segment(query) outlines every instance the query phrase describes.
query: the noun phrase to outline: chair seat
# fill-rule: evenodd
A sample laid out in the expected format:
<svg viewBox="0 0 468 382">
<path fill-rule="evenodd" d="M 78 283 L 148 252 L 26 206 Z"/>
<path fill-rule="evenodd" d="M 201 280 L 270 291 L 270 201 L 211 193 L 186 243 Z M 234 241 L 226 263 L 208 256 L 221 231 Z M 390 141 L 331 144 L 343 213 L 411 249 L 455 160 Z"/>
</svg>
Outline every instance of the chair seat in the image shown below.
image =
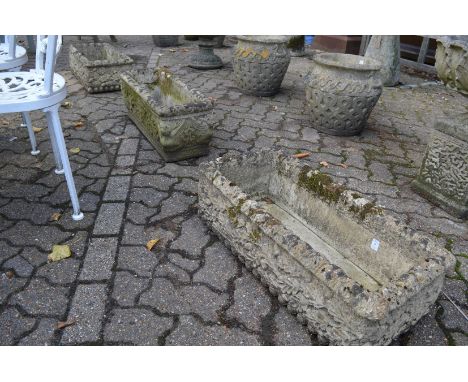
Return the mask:
<svg viewBox="0 0 468 382">
<path fill-rule="evenodd" d="M 54 77 L 52 94 L 48 95 L 44 94 L 44 75 L 42 71 L 38 72 L 32 70 L 28 72 L 4 72 L 0 73 L 0 113 L 22 112 L 42 109 L 56 104 L 62 101 L 66 96 L 66 90 L 65 81 L 63 77 L 55 72 Z"/>
<path fill-rule="evenodd" d="M 28 60 L 26 49 L 16 44 L 16 54 L 15 52 L 16 57 L 13 58 L 9 57 L 9 47 L 7 43 L 0 43 L 0 71 L 6 70 L 10 70 L 16 68 L 18 68 L 25 64 Z"/>
</svg>

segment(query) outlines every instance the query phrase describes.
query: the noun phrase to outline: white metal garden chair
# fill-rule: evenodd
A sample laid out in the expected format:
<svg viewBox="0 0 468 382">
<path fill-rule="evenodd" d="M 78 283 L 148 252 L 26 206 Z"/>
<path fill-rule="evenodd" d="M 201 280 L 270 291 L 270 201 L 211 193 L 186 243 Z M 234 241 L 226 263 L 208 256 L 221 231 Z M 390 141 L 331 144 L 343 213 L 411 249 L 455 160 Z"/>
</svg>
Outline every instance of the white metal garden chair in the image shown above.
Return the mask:
<svg viewBox="0 0 468 382">
<path fill-rule="evenodd" d="M 27 112 L 35 110 L 41 110 L 45 112 L 53 151 L 56 163 L 56 174 L 64 173 L 73 207 L 72 219 L 80 220 L 84 217 L 80 209 L 79 202 L 71 169 L 59 116 L 59 108 L 67 93 L 65 81 L 62 76 L 54 72 L 58 43 L 58 36 L 48 36 L 38 35 L 36 46 L 36 64 L 35 69 L 29 71 L 9 72 L 0 72 L 0 113 Z"/>
<path fill-rule="evenodd" d="M 19 71 L 21 68 L 28 60 L 26 49 L 16 44 L 16 36 L 11 35 L 9 36 L 4 36 L 5 42 L 0 44 L 0 71 Z M 37 149 L 37 145 L 29 113 L 22 112 L 23 126 L 27 127 L 32 149 L 31 154 L 33 155 L 37 155 L 41 152 Z"/>
</svg>

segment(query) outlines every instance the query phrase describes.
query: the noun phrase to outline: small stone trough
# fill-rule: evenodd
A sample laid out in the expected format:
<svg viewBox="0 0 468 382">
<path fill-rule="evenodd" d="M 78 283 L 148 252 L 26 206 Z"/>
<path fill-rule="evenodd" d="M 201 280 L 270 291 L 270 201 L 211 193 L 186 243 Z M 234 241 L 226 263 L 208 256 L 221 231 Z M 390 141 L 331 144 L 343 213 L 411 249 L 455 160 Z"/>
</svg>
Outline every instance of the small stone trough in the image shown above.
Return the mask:
<svg viewBox="0 0 468 382">
<path fill-rule="evenodd" d="M 329 340 L 331 344 L 352 345 L 375 345 L 388 344 L 427 313 L 442 289 L 446 271 L 454 266 L 454 257 L 430 238 L 415 232 L 360 195 L 332 182 L 329 176 L 302 164 L 298 160 L 274 151 L 262 150 L 244 155 L 228 154 L 214 161 L 200 164 L 199 194 L 199 213 L 211 228 L 268 287 L 310 330 Z"/>
<path fill-rule="evenodd" d="M 115 91 L 120 89 L 120 72 L 131 70 L 133 63 L 133 59 L 119 51 L 114 47 L 107 43 L 78 43 L 70 46 L 69 55 L 69 63 L 72 70 L 75 75 L 89 93 L 95 93 Z"/>
<path fill-rule="evenodd" d="M 213 101 L 205 97 L 197 91 L 189 89 L 185 84 L 176 78 L 167 69 L 158 69 L 153 72 L 149 70 L 125 72 L 121 76 L 121 89 L 129 116 L 158 152 L 167 162 L 177 161 L 207 155 L 209 150 L 209 145 L 212 135 L 212 127 Z"/>
</svg>

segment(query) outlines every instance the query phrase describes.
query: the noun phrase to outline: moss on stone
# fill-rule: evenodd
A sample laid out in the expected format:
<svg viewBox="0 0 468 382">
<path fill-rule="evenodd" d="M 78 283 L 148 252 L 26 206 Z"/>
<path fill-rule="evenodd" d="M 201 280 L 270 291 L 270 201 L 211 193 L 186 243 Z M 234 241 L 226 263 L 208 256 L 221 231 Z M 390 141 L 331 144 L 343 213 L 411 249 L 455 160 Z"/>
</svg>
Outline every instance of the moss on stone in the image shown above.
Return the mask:
<svg viewBox="0 0 468 382">
<path fill-rule="evenodd" d="M 348 209 L 353 213 L 357 214 L 361 221 L 365 219 L 367 215 L 371 214 L 372 215 L 382 214 L 383 210 L 380 208 L 376 206 L 374 202 L 370 202 L 365 204 L 365 205 L 361 207 L 354 205 L 353 205 Z"/>
<path fill-rule="evenodd" d="M 244 203 L 245 203 L 246 199 L 240 199 L 237 205 L 229 207 L 226 210 L 229 218 L 234 225 L 237 225 L 238 221 L 238 216 L 241 212 L 241 208 Z"/>
<path fill-rule="evenodd" d="M 261 237 L 261 233 L 258 229 L 254 229 L 249 235 L 252 241 L 257 242 Z"/>
<path fill-rule="evenodd" d="M 333 183 L 332 179 L 329 175 L 322 173 L 318 170 L 312 172 L 309 166 L 305 166 L 301 171 L 299 175 L 298 184 L 299 186 L 304 188 L 315 193 L 322 199 L 329 203 L 334 202 L 336 203 L 345 189 L 344 186 L 337 184 Z"/>
</svg>

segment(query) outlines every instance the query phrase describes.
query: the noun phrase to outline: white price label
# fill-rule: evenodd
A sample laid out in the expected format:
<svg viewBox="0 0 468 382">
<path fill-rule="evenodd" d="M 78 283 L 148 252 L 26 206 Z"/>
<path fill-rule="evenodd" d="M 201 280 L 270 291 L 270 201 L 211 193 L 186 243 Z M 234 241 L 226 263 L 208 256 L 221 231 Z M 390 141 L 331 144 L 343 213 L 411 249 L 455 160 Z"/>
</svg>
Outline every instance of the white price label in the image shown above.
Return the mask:
<svg viewBox="0 0 468 382">
<path fill-rule="evenodd" d="M 371 243 L 371 249 L 375 251 L 379 251 L 378 250 L 380 244 L 380 241 L 376 239 L 373 239 Z"/>
</svg>

